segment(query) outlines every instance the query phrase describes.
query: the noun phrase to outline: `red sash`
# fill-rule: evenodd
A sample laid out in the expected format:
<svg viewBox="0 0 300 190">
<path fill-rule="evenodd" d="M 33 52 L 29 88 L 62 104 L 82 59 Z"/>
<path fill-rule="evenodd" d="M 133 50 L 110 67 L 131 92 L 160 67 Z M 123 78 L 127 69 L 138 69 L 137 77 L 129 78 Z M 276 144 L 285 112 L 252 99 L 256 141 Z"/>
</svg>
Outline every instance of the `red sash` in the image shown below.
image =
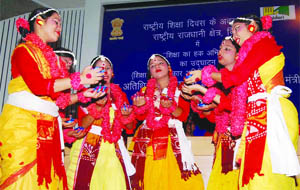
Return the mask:
<svg viewBox="0 0 300 190">
<path fill-rule="evenodd" d="M 46 186 L 48 189 L 48 184 L 52 182 L 51 175 L 51 166 L 53 163 L 54 172 L 59 178 L 63 180 L 64 189 L 67 189 L 67 184 L 65 170 L 62 160 L 62 156 L 60 138 L 57 118 L 53 121 L 43 120 L 37 120 L 37 135 L 38 133 L 37 142 L 37 165 L 38 185 L 42 185 L 45 181 Z"/>
</svg>

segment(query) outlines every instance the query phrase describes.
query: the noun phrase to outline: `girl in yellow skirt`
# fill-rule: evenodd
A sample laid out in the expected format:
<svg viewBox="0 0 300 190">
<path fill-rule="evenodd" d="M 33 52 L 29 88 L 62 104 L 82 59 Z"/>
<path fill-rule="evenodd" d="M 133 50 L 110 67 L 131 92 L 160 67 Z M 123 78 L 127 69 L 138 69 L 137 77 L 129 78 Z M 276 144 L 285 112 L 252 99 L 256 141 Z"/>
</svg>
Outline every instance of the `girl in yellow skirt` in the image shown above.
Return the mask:
<svg viewBox="0 0 300 190">
<path fill-rule="evenodd" d="M 207 190 L 229 190 L 227 189 L 233 190 L 238 189 L 238 179 L 239 171 L 235 163 L 235 157 L 238 147 L 243 129 L 246 116 L 246 107 L 241 107 L 240 101 L 246 101 L 246 98 L 241 98 L 240 93 L 238 97 L 236 93 L 237 88 L 233 88 L 229 90 L 226 90 L 219 87 L 214 83 L 211 83 L 212 87 L 207 88 L 199 84 L 187 85 L 183 86 L 182 91 L 188 94 L 199 91 L 204 96 L 198 95 L 193 95 L 191 99 L 192 99 L 191 107 L 201 118 L 205 117 L 211 121 L 216 123 L 216 125 L 212 140 L 216 148 L 213 167 L 208 181 Z M 240 47 L 233 40 L 230 36 L 222 41 L 218 55 L 218 62 L 231 72 L 235 66 L 236 58 Z M 206 70 L 210 68 L 217 70 L 214 66 L 207 66 L 202 69 Z M 200 99 L 206 104 L 198 104 L 199 100 Z M 213 106 L 216 102 L 219 107 Z"/>
<path fill-rule="evenodd" d="M 111 62 L 107 57 L 102 56 L 96 56 L 93 60 L 91 64 L 94 68 L 100 67 L 104 73 L 104 79 L 101 84 L 95 87 L 95 91 L 102 92 L 101 98 L 95 100 L 86 107 L 81 107 L 78 114 L 79 120 L 79 125 L 85 128 L 82 132 L 81 127 L 72 133 L 73 137 L 79 138 L 72 146 L 70 157 L 70 164 L 67 170 L 68 184 L 69 189 L 80 190 L 130 190 L 131 188 L 129 177 L 136 171 L 130 162 L 130 158 L 121 135 L 123 128 L 127 127 L 132 128 L 135 117 L 130 106 L 128 106 L 128 101 L 125 94 L 118 85 L 110 82 L 113 76 L 113 66 Z"/>
<path fill-rule="evenodd" d="M 204 183 L 200 172 L 195 163 L 191 150 L 190 144 L 185 135 L 182 127 L 182 123 L 187 117 L 189 113 L 189 103 L 184 100 L 180 97 L 180 92 L 177 87 L 177 78 L 173 76 L 170 64 L 166 58 L 159 54 L 153 54 L 148 61 L 148 74 L 152 78 L 148 80 L 147 87 L 142 89 L 133 98 L 134 109 L 136 116 L 139 120 L 145 120 L 142 125 L 138 129 L 134 138 L 134 145 L 132 157 L 132 162 L 136 168 L 136 173 L 132 178 L 132 183 L 133 189 L 158 190 L 163 190 L 204 189 Z"/>
<path fill-rule="evenodd" d="M 68 73 L 64 65 L 58 63 L 57 58 L 51 47 L 46 43 L 55 42 L 59 39 L 61 30 L 61 19 L 57 10 L 48 8 L 41 8 L 33 11 L 29 17 L 28 21 L 24 19 L 18 19 L 16 23 L 18 30 L 21 34 L 25 42 L 18 45 L 15 49 L 12 56 L 12 79 L 9 84 L 8 89 L 9 96 L 2 113 L 0 117 L 0 150 L 1 160 L 0 167 L 1 171 L 0 182 L 0 189 L 28 189 L 32 190 L 49 189 L 67 189 L 65 170 L 62 160 L 61 144 L 62 144 L 59 125 L 58 106 L 62 106 L 61 102 L 62 98 L 64 105 L 69 105 L 80 100 L 87 100 L 86 96 L 93 97 L 97 97 L 97 93 L 92 93 L 90 89 L 78 94 L 70 95 L 65 95 L 61 92 L 72 87 L 78 90 L 84 84 L 92 84 L 100 80 L 102 75 L 99 70 L 93 70 L 86 68 L 82 74 L 76 72 L 72 77 L 67 77 Z M 86 79 L 86 75 L 91 76 Z"/>
<path fill-rule="evenodd" d="M 261 19 L 253 15 L 238 17 L 233 21 L 232 30 L 233 38 L 241 47 L 237 61 L 238 66 L 231 71 L 225 70 L 220 72 L 202 73 L 202 71 L 192 71 L 194 77 L 186 80 L 189 84 L 197 77 L 203 80 L 205 76 L 223 83 L 226 88 L 243 84 L 247 85 L 241 88 L 240 92 L 247 91 L 247 116 L 237 160 L 240 165 L 239 188 L 243 190 L 248 190 L 267 189 L 278 190 L 287 189 L 292 190 L 296 189 L 295 176 L 300 173 L 300 169 L 298 159 L 296 154 L 298 137 L 299 136 L 298 115 L 296 108 L 287 98 L 292 91 L 284 85 L 283 69 L 285 60 L 284 56 L 280 51 L 281 47 L 277 45 L 276 41 L 269 31 L 272 26 L 272 18 L 264 15 Z"/>
</svg>

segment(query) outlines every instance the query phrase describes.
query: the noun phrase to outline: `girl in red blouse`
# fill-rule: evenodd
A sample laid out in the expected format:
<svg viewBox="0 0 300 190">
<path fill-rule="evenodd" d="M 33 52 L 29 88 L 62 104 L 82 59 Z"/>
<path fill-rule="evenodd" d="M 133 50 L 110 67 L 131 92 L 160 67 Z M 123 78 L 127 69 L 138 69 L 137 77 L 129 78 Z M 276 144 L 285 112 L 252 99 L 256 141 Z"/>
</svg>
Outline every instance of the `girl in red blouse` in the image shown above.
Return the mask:
<svg viewBox="0 0 300 190">
<path fill-rule="evenodd" d="M 11 64 L 12 79 L 9 84 L 8 89 L 9 96 L 2 113 L 0 117 L 0 146 L 1 164 L 0 189 L 67 189 L 65 171 L 62 159 L 61 145 L 62 141 L 60 130 L 61 126 L 60 118 L 58 113 L 59 107 L 63 107 L 79 101 L 87 101 L 92 97 L 99 97 L 98 93 L 94 92 L 90 89 L 74 95 L 66 94 L 62 94 L 61 92 L 72 87 L 77 90 L 81 90 L 85 84 L 93 84 L 101 80 L 103 74 L 99 73 L 99 69 L 94 70 L 89 67 L 85 68 L 82 73 L 75 73 L 69 77 L 67 71 L 63 65 L 59 65 L 56 56 L 51 47 L 46 44 L 51 42 L 55 42 L 59 39 L 61 31 L 61 18 L 57 10 L 49 8 L 41 8 L 33 11 L 30 15 L 28 20 L 19 18 L 16 23 L 18 30 L 23 37 L 24 43 L 19 44 L 14 51 L 11 60 Z"/>
<path fill-rule="evenodd" d="M 295 180 L 294 176 L 300 174 L 300 168 L 296 152 L 299 131 L 298 124 L 298 114 L 296 109 L 292 103 L 287 99 L 292 90 L 284 85 L 283 69 L 285 61 L 285 58 L 274 38 L 270 32 L 272 25 L 272 19 L 269 15 L 259 18 L 254 15 L 246 15 L 248 16 L 238 17 L 232 22 L 232 31 L 234 40 L 241 46 L 235 68 L 231 71 L 225 69 L 218 72 L 191 71 L 192 77 L 184 81 L 190 83 L 197 80 L 208 81 L 214 80 L 223 83 L 224 87 L 228 88 L 233 86 L 238 88 L 238 96 L 247 98 L 246 107 L 246 119 L 237 161 L 240 165 L 239 188 L 244 190 L 269 189 L 275 190 L 288 189 L 296 189 Z"/>
</svg>

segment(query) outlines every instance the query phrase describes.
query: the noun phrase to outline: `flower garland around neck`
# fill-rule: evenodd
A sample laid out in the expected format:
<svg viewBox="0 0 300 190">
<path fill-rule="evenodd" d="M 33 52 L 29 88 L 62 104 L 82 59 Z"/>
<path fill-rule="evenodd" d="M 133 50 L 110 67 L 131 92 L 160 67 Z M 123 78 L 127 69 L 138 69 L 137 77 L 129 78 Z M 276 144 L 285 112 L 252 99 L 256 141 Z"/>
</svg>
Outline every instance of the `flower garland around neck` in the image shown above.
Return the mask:
<svg viewBox="0 0 300 190">
<path fill-rule="evenodd" d="M 23 39 L 27 42 L 31 42 L 41 50 L 50 67 L 50 71 L 52 78 L 56 79 L 57 78 L 64 78 L 68 76 L 69 74 L 66 68 L 65 70 L 64 67 L 65 69 L 64 65 L 60 65 L 62 69 L 60 69 L 57 63 L 57 58 L 52 48 L 42 41 L 39 36 L 34 33 L 30 33 Z"/>
<path fill-rule="evenodd" d="M 112 105 L 112 103 L 110 95 L 108 95 L 108 99 L 104 107 L 100 110 L 97 109 L 97 107 L 96 103 L 94 103 L 90 104 L 87 108 L 89 113 L 93 118 L 98 119 L 103 118 L 102 123 L 101 125 L 102 129 L 101 133 L 105 141 L 107 141 L 110 143 L 114 143 L 118 141 L 120 139 L 123 127 L 127 124 L 134 121 L 135 118 L 133 113 L 126 119 L 122 116 L 121 109 L 122 105 L 124 105 L 125 101 L 124 101 L 121 89 L 118 85 L 114 84 L 110 84 L 111 95 L 117 98 L 114 98 L 115 102 L 114 102 L 117 108 L 115 112 L 114 120 L 111 128 L 110 119 L 110 108 Z"/>
<path fill-rule="evenodd" d="M 146 96 L 146 104 L 140 108 L 136 107 L 135 106 L 136 113 L 140 113 L 148 111 L 146 118 L 147 126 L 155 130 L 155 129 L 159 129 L 167 126 L 168 122 L 171 117 L 172 110 L 177 107 L 177 103 L 176 103 L 174 98 L 176 89 L 177 87 L 177 78 L 174 76 L 170 76 L 168 87 L 168 96 L 173 102 L 173 106 L 172 106 L 168 108 L 164 108 L 164 112 L 161 112 L 162 116 L 159 120 L 156 119 L 154 101 L 154 96 L 156 84 L 156 79 L 149 79 L 147 83 Z"/>
<path fill-rule="evenodd" d="M 216 120 L 220 119 L 224 121 L 217 121 L 215 122 L 219 124 L 224 126 L 218 126 L 218 129 L 223 132 L 227 130 L 224 128 L 227 128 L 230 124 L 230 132 L 231 132 L 233 136 L 238 136 L 242 134 L 246 117 L 247 91 L 247 80 L 240 85 L 233 88 L 231 92 L 231 102 L 232 110 L 230 114 L 226 114 L 222 117 L 216 117 Z M 238 59 L 234 67 L 234 69 L 243 63 L 243 62 L 246 58 L 248 54 L 252 49 L 253 45 L 260 41 L 262 39 L 267 37 L 268 38 L 272 38 L 272 36 L 269 32 L 263 31 L 255 33 L 252 37 L 251 37 L 245 41 L 240 50 L 238 54 Z M 225 117 L 230 117 L 229 119 Z"/>
</svg>

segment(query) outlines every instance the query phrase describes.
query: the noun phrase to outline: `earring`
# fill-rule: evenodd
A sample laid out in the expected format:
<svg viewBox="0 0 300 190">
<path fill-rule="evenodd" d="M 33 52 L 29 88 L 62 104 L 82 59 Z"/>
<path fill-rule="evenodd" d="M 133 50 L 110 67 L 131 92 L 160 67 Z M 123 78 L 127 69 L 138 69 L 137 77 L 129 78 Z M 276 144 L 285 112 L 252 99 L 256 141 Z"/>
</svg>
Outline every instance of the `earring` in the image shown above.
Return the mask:
<svg viewBox="0 0 300 190">
<path fill-rule="evenodd" d="M 171 67 L 169 65 L 168 68 L 169 73 L 173 72 L 172 71 Z"/>
<path fill-rule="evenodd" d="M 170 77 L 173 75 L 172 70 L 170 66 L 168 66 L 169 76 Z"/>
<path fill-rule="evenodd" d="M 253 24 L 249 24 L 248 26 L 248 30 L 252 33 L 256 32 L 255 31 L 255 26 Z"/>
<path fill-rule="evenodd" d="M 41 26 L 45 23 L 40 19 L 36 19 L 36 23 Z"/>
<path fill-rule="evenodd" d="M 114 73 L 112 73 L 112 79 L 114 77 Z"/>
</svg>

